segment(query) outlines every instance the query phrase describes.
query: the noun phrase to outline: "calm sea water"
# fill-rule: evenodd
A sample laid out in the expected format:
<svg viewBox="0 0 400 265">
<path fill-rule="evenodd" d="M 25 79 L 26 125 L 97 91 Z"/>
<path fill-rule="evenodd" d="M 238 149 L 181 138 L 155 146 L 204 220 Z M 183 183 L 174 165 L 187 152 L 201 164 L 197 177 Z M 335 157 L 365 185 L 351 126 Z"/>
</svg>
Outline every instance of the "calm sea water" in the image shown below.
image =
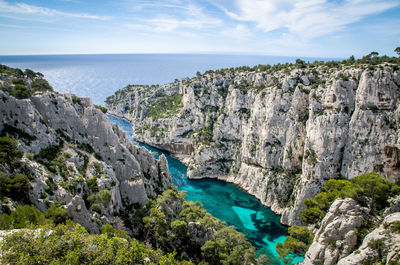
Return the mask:
<svg viewBox="0 0 400 265">
<path fill-rule="evenodd" d="M 28 68 L 43 73 L 55 90 L 61 92 L 70 92 L 78 95 L 91 97 L 95 104 L 103 104 L 105 99 L 119 89 L 129 84 L 140 84 L 144 85 L 163 84 L 171 82 L 176 78 L 180 79 L 195 76 L 197 71 L 202 73 L 207 70 L 241 66 L 252 66 L 260 64 L 270 64 L 294 62 L 296 58 L 292 57 L 259 56 L 243 55 L 204 55 L 182 54 L 119 54 L 117 55 L 49 55 L 27 56 L 0 56 L 0 64 L 23 69 Z M 317 58 L 301 58 L 307 61 L 322 60 Z"/>
<path fill-rule="evenodd" d="M 278 255 L 275 248 L 278 243 L 283 243 L 288 234 L 288 228 L 280 223 L 280 217 L 264 206 L 253 196 L 246 193 L 233 184 L 211 179 L 195 180 L 189 180 L 187 177 L 187 167 L 180 162 L 169 155 L 168 153 L 149 146 L 145 144 L 140 145 L 155 153 L 156 158 L 162 153 L 167 157 L 169 169 L 171 173 L 173 183 L 177 186 L 179 190 L 185 190 L 187 195 L 187 200 L 201 202 L 209 213 L 231 225 L 234 225 L 240 232 L 244 233 L 250 242 L 256 247 L 258 255 L 263 254 L 267 255 L 271 261 L 270 264 L 283 264 L 283 262 L 278 260 Z M 126 132 L 128 137 L 133 141 L 131 123 L 123 119 L 109 115 L 109 118 L 112 123 L 116 123 Z M 294 257 L 292 264 L 303 261 L 302 257 Z"/>
</svg>

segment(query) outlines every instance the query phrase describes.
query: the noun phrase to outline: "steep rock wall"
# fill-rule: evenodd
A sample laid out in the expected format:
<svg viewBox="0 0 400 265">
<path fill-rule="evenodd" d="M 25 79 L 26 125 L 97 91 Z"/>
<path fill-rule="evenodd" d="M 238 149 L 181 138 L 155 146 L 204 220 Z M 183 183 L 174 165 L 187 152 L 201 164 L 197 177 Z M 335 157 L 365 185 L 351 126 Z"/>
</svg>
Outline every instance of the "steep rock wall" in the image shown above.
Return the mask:
<svg viewBox="0 0 400 265">
<path fill-rule="evenodd" d="M 69 215 L 74 221 L 83 225 L 91 232 L 98 232 L 101 225 L 108 223 L 124 227 L 118 215 L 131 205 L 148 203 L 149 199 L 155 197 L 163 191 L 171 187 L 171 179 L 165 156 L 161 156 L 158 161 L 149 151 L 130 142 L 123 131 L 117 126 L 110 123 L 106 115 L 96 108 L 88 98 L 80 98 L 70 94 L 47 93 L 33 96 L 28 99 L 18 99 L 0 90 L 0 133 L 18 139 L 18 149 L 24 151 L 23 163 L 27 165 L 31 180 L 31 188 L 29 192 L 29 200 L 40 209 L 44 210 L 54 203 L 63 203 L 68 211 Z M 46 149 L 60 153 L 51 161 L 40 162 L 41 151 Z"/>
<path fill-rule="evenodd" d="M 300 223 L 299 214 L 304 207 L 303 199 L 315 196 L 327 180 L 340 175 L 349 178 L 375 170 L 394 182 L 399 179 L 399 120 L 400 72 L 396 66 L 386 65 L 330 68 L 323 65 L 311 67 L 288 67 L 276 70 L 260 70 L 251 71 L 231 70 L 205 73 L 194 78 L 161 86 L 144 87 L 138 86 L 128 86 L 106 100 L 106 105 L 111 113 L 124 117 L 132 121 L 136 139 L 171 152 L 188 166 L 188 178 L 216 178 L 235 183 L 258 198 L 265 205 L 283 216 L 281 222 L 291 225 Z M 165 104 L 177 99 L 180 95 L 180 104 Z"/>
</svg>

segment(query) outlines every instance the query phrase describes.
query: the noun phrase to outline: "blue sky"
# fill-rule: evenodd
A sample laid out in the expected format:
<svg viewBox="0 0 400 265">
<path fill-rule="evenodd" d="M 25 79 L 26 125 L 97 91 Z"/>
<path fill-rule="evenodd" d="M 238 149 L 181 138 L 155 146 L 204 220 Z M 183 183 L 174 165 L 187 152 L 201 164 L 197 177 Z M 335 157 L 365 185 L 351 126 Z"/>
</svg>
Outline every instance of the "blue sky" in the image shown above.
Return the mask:
<svg viewBox="0 0 400 265">
<path fill-rule="evenodd" d="M 47 0 L 0 0 L 0 54 L 66 54 L 99 53 L 230 53 L 270 55 L 326 57 L 348 57 L 353 54 L 358 57 L 374 51 L 391 56 L 395 55 L 394 48 L 400 46 L 400 0 L 165 0 Z"/>
</svg>

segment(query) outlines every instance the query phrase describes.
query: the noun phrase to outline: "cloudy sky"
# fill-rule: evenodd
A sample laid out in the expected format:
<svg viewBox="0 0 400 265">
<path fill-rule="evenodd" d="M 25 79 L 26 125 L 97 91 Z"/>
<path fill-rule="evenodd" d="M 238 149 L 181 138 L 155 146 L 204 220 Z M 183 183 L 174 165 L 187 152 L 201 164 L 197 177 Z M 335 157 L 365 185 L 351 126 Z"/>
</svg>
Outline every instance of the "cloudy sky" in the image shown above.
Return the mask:
<svg viewBox="0 0 400 265">
<path fill-rule="evenodd" d="M 394 56 L 394 48 L 400 46 L 400 0 L 153 0 L 18 0 L 0 0 L 0 54 L 70 54 L 93 53 L 214 53 L 328 57 L 348 57 L 353 54 L 359 57 L 373 51 Z"/>
</svg>

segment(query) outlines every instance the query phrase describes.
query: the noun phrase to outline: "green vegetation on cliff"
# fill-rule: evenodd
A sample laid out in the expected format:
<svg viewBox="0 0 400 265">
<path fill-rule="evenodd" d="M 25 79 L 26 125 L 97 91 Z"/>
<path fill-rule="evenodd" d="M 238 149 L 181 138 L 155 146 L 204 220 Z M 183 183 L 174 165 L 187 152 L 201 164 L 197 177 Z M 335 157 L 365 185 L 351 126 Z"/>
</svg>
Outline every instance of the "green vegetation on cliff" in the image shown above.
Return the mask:
<svg viewBox="0 0 400 265">
<path fill-rule="evenodd" d="M 30 229 L 13 232 L 5 236 L 0 244 L 0 249 L 4 254 L 0 259 L 1 263 L 10 264 L 140 264 L 148 262 L 150 264 L 193 264 L 189 260 L 201 264 L 256 264 L 254 248 L 246 239 L 244 234 L 240 233 L 233 227 L 229 227 L 223 222 L 207 213 L 199 202 L 185 202 L 185 193 L 174 190 L 167 190 L 148 206 L 144 206 L 144 216 L 143 221 L 146 235 L 144 239 L 152 245 L 153 249 L 160 249 L 155 251 L 140 243 L 135 239 L 129 237 L 126 231 L 114 229 L 109 223 L 101 228 L 101 235 L 89 234 L 83 227 L 68 220 L 67 211 L 59 203 L 53 204 L 47 211 L 42 212 L 33 206 L 18 206 L 9 214 L 0 214 L 0 229 L 5 230 L 26 228 Z M 95 198 L 103 203 L 110 198 Z M 162 253 L 171 253 L 166 255 Z"/>
<path fill-rule="evenodd" d="M 400 194 L 400 186 L 382 178 L 378 173 L 373 172 L 356 177 L 350 180 L 340 179 L 330 179 L 322 188 L 322 192 L 311 199 L 306 199 L 304 202 L 307 207 L 301 214 L 301 220 L 310 224 L 314 224 L 323 219 L 333 201 L 338 198 L 352 198 L 357 201 L 360 205 L 369 207 L 371 214 L 377 214 L 386 207 L 388 206 L 388 199 L 395 195 Z"/>
<path fill-rule="evenodd" d="M 362 206 L 369 207 L 371 215 L 379 215 L 389 204 L 388 199 L 394 196 L 400 194 L 400 186 L 383 178 L 378 174 L 374 172 L 358 176 L 350 180 L 342 179 L 331 179 L 322 187 L 322 191 L 313 198 L 304 200 L 305 204 L 308 208 L 302 211 L 301 216 L 302 221 L 311 224 L 315 224 L 318 226 L 319 222 L 323 219 L 333 202 L 339 198 L 352 198 Z M 313 240 L 314 235 L 306 226 L 294 226 L 289 228 L 289 235 L 283 244 L 278 244 L 276 249 L 280 257 L 284 259 L 285 263 L 290 261 L 290 254 L 304 255 L 308 249 Z M 356 231 L 359 245 L 372 226 L 372 224 L 367 221 Z M 397 223 L 394 223 L 392 229 L 397 230 Z"/>
<path fill-rule="evenodd" d="M 47 80 L 43 79 L 43 74 L 39 73 L 36 73 L 29 69 L 27 69 L 24 71 L 6 66 L 0 64 L 0 74 L 10 79 L 4 78 L 3 83 L 0 87 L 0 89 L 19 99 L 28 98 L 34 93 L 37 92 L 53 91 Z"/>
<path fill-rule="evenodd" d="M 211 264 L 255 264 L 255 248 L 246 240 L 245 235 L 239 232 L 233 227 L 227 227 L 225 223 L 214 217 L 208 213 L 199 202 L 191 202 L 185 201 L 185 195 L 184 191 L 167 190 L 154 201 L 150 204 L 149 215 L 144 217 L 143 220 L 147 233 L 147 237 L 154 247 L 159 247 L 165 251 L 177 253 L 182 258 L 189 257 L 195 262 L 205 261 Z"/>
<path fill-rule="evenodd" d="M 164 97 L 160 100 L 151 104 L 148 109 L 148 111 L 146 115 L 146 117 L 151 118 L 154 120 L 161 118 L 166 118 L 177 114 L 183 108 L 182 99 L 182 95 L 180 94 L 175 94 L 173 95 Z"/>
<path fill-rule="evenodd" d="M 308 228 L 303 226 L 293 226 L 289 228 L 289 235 L 286 239 L 284 243 L 277 243 L 276 249 L 280 257 L 284 259 L 284 263 L 286 264 L 291 261 L 290 254 L 300 255 L 304 255 L 307 251 L 313 240 L 314 234 L 310 232 Z"/>
</svg>

